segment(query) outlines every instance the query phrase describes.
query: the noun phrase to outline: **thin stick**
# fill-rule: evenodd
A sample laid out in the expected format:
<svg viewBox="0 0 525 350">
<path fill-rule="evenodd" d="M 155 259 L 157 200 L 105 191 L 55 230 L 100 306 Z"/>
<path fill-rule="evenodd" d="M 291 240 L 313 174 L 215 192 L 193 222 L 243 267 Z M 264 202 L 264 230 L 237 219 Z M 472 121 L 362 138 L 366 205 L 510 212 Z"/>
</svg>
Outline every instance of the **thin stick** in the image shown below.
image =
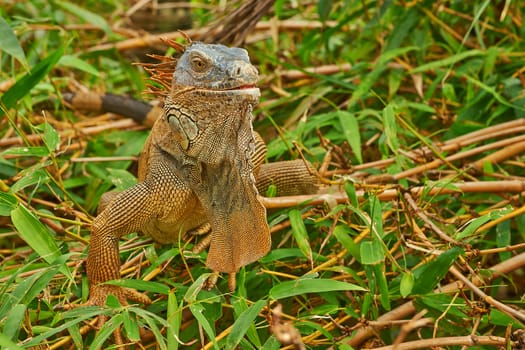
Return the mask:
<svg viewBox="0 0 525 350">
<path fill-rule="evenodd" d="M 417 186 L 410 189 L 410 193 L 415 196 L 421 196 L 425 191 L 427 195 L 467 193 L 473 192 L 484 193 L 520 193 L 525 191 L 525 181 L 512 180 L 504 181 L 487 181 L 454 183 L 450 183 L 448 188 L 425 186 Z M 348 201 L 346 193 L 338 191 L 330 194 L 288 196 L 268 198 L 266 197 L 259 197 L 264 206 L 269 209 L 293 207 L 299 205 L 319 205 L 329 201 L 340 203 L 344 203 Z M 389 201 L 399 198 L 400 192 L 398 189 L 388 189 L 376 192 L 377 198 L 383 201 Z M 370 193 L 370 191 L 359 190 L 355 192 L 360 199 L 364 198 L 365 194 Z"/>
</svg>

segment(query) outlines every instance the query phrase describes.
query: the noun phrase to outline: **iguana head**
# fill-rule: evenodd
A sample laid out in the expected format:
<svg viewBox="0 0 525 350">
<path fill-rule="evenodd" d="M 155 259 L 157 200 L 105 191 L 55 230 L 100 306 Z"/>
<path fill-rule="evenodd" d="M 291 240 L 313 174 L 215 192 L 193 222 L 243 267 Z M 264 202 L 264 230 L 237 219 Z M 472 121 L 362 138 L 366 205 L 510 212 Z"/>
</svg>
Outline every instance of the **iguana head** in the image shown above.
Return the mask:
<svg viewBox="0 0 525 350">
<path fill-rule="evenodd" d="M 199 90 L 205 93 L 237 96 L 239 95 L 258 99 L 260 92 L 256 86 L 258 79 L 258 71 L 251 63 L 247 52 L 244 48 L 230 47 L 218 44 L 207 44 L 195 42 L 186 48 L 183 54 L 178 60 L 176 68 L 173 77 L 173 84 L 174 90 L 187 87 Z"/>
</svg>

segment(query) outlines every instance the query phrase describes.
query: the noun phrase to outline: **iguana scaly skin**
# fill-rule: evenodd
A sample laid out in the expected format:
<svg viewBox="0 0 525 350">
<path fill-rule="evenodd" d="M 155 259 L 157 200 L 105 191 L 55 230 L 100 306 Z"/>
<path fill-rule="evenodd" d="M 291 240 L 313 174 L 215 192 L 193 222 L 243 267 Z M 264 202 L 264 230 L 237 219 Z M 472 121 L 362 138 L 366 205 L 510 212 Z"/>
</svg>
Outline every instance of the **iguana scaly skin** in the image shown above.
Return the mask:
<svg viewBox="0 0 525 350">
<path fill-rule="evenodd" d="M 119 238 L 131 232 L 142 231 L 161 243 L 177 243 L 181 234 L 204 227 L 211 227 L 211 237 L 206 265 L 215 272 L 225 272 L 232 276 L 243 266 L 257 260 L 266 254 L 270 248 L 270 236 L 265 207 L 259 201 L 255 175 L 260 176 L 262 182 L 304 183 L 309 192 L 314 188 L 315 178 L 304 164 L 289 162 L 282 167 L 261 165 L 266 152 L 263 141 L 252 130 L 252 110 L 258 102 L 259 90 L 256 86 L 258 74 L 244 49 L 199 43 L 191 43 L 178 60 L 171 86 L 164 103 L 164 114 L 156 120 L 139 160 L 138 184 L 112 197 L 93 222 L 87 261 L 87 273 L 90 284 L 89 304 L 103 305 L 108 294 L 113 294 L 124 304 L 128 299 L 148 304 L 149 298 L 133 290 L 102 284 L 120 277 Z M 235 288 L 235 278 L 230 278 L 230 288 Z M 286 178 L 292 174 L 291 181 Z"/>
</svg>

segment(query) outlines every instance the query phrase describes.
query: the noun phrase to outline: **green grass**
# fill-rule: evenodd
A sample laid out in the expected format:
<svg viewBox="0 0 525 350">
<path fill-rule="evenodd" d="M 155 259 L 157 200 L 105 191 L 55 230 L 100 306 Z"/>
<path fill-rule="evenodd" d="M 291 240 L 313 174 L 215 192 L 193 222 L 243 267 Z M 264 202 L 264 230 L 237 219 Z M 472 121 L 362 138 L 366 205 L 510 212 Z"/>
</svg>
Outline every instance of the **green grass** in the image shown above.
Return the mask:
<svg viewBox="0 0 525 350">
<path fill-rule="evenodd" d="M 147 74 L 134 63 L 165 47 L 144 47 L 131 40 L 124 14 L 130 7 L 114 0 L 77 2 L 35 1 L 4 2 L 0 10 L 0 349 L 47 348 L 109 348 L 113 331 L 118 327 L 135 348 L 279 349 L 281 338 L 271 332 L 280 329 L 310 349 L 345 349 L 405 343 L 408 349 L 438 345 L 453 349 L 471 345 L 473 334 L 480 349 L 519 341 L 511 335 L 524 327 L 525 210 L 523 204 L 525 178 L 524 5 L 517 1 L 475 2 L 277 1 L 261 22 L 268 24 L 248 35 L 246 47 L 261 74 L 262 101 L 255 113 L 255 127 L 267 139 L 269 161 L 305 157 L 319 169 L 327 191 L 322 200 L 304 203 L 304 198 L 267 199 L 273 244 L 270 254 L 239 271 L 237 291 L 229 294 L 225 277 L 210 292 L 200 289 L 209 272 L 204 265 L 206 254 L 189 255 L 193 241 L 160 247 L 138 233 L 127 236 L 121 243 L 122 279 L 117 283 L 149 293 L 153 305 L 122 306 L 110 299 L 106 308 L 83 307 L 64 310 L 61 306 L 86 302 L 88 291 L 84 265 L 91 221 L 102 193 L 134 184 L 135 162 L 149 130 L 107 115 L 89 115 L 66 108 L 60 94 L 79 84 L 93 91 L 119 93 L 144 98 Z M 187 30 L 197 41 L 202 28 L 217 20 L 219 1 L 194 2 L 191 18 L 196 29 Z M 96 315 L 107 315 L 109 320 L 97 333 L 92 330 Z M 148 338 L 140 340 L 139 327 L 149 330 Z M 176 28 L 161 28 L 159 35 L 176 32 Z"/>
</svg>

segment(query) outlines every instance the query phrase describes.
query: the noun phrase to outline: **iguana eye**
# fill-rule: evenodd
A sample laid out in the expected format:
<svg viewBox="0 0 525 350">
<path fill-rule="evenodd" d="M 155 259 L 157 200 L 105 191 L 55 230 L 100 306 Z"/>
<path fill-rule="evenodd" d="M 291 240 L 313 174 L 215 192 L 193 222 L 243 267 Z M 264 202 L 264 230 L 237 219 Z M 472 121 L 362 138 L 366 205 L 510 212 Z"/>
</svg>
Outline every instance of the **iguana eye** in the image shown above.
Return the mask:
<svg viewBox="0 0 525 350">
<path fill-rule="evenodd" d="M 190 59 L 191 64 L 194 71 L 199 72 L 201 72 L 206 71 L 209 65 L 209 61 L 205 58 L 201 56 L 197 55 L 193 55 Z"/>
</svg>

